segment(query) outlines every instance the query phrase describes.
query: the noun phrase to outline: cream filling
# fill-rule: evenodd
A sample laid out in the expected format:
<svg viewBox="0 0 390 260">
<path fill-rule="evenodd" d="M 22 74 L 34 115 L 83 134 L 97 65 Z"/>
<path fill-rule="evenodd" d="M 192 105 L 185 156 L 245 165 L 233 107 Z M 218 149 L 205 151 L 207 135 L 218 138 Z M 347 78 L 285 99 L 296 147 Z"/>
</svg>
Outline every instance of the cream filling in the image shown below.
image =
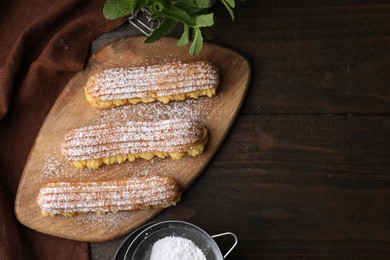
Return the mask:
<svg viewBox="0 0 390 260">
<path fill-rule="evenodd" d="M 94 107 L 101 108 L 108 108 L 125 105 L 126 104 L 136 104 L 141 102 L 144 103 L 159 101 L 166 104 L 172 101 L 182 101 L 187 99 L 192 98 L 196 99 L 201 96 L 206 96 L 211 97 L 216 94 L 216 90 L 215 88 L 209 89 L 192 92 L 188 93 L 172 95 L 157 97 L 133 98 L 126 99 L 107 101 L 98 101 L 89 95 L 86 90 L 85 94 L 87 101 L 91 103 Z"/>
<path fill-rule="evenodd" d="M 176 205 L 180 200 L 180 196 L 177 200 L 170 203 L 156 205 L 148 206 L 144 206 L 138 209 L 134 209 L 137 210 L 146 210 L 151 209 L 166 208 L 172 206 L 176 206 Z M 61 215 L 67 217 L 73 217 L 79 214 L 86 214 L 90 212 L 64 212 L 57 214 L 50 213 L 45 211 L 41 211 L 41 214 L 44 216 L 49 216 L 54 217 L 57 215 Z M 94 211 L 90 211 L 100 215 L 105 215 L 105 214 L 110 212 L 112 213 L 116 213 L 119 211 L 115 210 L 116 211 L 112 210 L 105 211 L 101 210 L 98 210 Z"/>
<path fill-rule="evenodd" d="M 174 159 L 180 159 L 186 155 L 195 156 L 199 155 L 203 152 L 204 148 L 204 144 L 203 143 L 190 150 L 186 152 L 155 152 L 141 153 L 124 155 L 120 155 L 104 158 L 93 159 L 80 161 L 72 161 L 73 165 L 77 168 L 91 168 L 95 169 L 99 167 L 103 164 L 110 165 L 110 164 L 121 163 L 127 161 L 133 161 L 138 158 L 149 160 L 155 157 L 162 158 L 170 157 Z"/>
</svg>

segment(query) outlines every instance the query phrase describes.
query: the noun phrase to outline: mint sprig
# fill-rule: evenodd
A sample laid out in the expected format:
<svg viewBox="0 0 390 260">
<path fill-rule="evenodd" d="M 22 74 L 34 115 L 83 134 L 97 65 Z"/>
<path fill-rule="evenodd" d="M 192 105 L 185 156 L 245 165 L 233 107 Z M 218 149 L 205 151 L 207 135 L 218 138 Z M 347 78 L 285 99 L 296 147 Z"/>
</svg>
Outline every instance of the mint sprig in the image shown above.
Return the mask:
<svg viewBox="0 0 390 260">
<path fill-rule="evenodd" d="M 105 4 L 103 8 L 103 13 L 106 19 L 113 20 L 130 15 L 133 12 L 144 6 L 148 7 L 153 14 L 151 18 L 163 17 L 163 20 L 158 27 L 154 29 L 152 33 L 146 38 L 145 43 L 149 43 L 154 42 L 165 36 L 173 30 L 178 24 L 182 24 L 184 29 L 181 37 L 176 44 L 179 46 L 185 46 L 192 40 L 189 52 L 192 56 L 196 55 L 203 49 L 203 28 L 212 26 L 215 24 L 213 12 L 209 10 L 217 3 L 221 3 L 225 6 L 233 21 L 234 17 L 233 9 L 236 7 L 235 0 L 106 0 Z"/>
</svg>

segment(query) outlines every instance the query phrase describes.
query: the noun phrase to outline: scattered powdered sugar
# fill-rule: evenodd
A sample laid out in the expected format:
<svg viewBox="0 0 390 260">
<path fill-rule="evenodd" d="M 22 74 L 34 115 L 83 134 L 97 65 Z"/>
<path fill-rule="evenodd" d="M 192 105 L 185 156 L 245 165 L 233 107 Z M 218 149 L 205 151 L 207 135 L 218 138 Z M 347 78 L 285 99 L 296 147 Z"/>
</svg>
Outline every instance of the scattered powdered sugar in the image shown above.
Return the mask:
<svg viewBox="0 0 390 260">
<path fill-rule="evenodd" d="M 71 218 L 78 219 L 74 222 L 77 228 L 85 228 L 85 226 L 88 226 L 88 230 L 90 230 L 90 232 L 93 232 L 104 229 L 113 229 L 121 223 L 125 222 L 128 217 L 129 219 L 128 212 L 109 213 L 102 215 L 92 212 L 90 213 L 83 214 L 79 214 Z M 58 216 L 61 217 L 63 216 Z"/>
<path fill-rule="evenodd" d="M 156 121 L 172 119 L 182 119 L 203 120 L 210 112 L 213 106 L 213 103 L 211 99 L 207 97 L 201 97 L 197 99 L 190 99 L 183 101 L 175 102 L 171 102 L 168 104 L 164 104 L 160 102 L 146 103 L 141 103 L 134 105 L 128 105 L 104 110 L 103 109 L 99 118 L 100 123 L 122 121 L 128 120 L 133 121 Z M 213 97 L 214 100 L 217 97 Z"/>
<path fill-rule="evenodd" d="M 79 181 L 85 179 L 89 179 L 92 177 L 97 175 L 94 169 L 78 169 L 73 166 L 61 153 L 59 149 L 55 149 L 51 154 L 44 154 L 43 164 L 40 169 L 41 175 L 35 177 L 43 184 L 47 184 L 45 183 L 61 180 L 65 181 L 68 180 Z"/>
<path fill-rule="evenodd" d="M 205 256 L 199 248 L 190 240 L 185 238 L 172 236 L 168 236 L 159 240 L 155 242 L 152 248 L 151 256 L 150 260 L 206 260 Z"/>
<path fill-rule="evenodd" d="M 63 176 L 63 170 L 62 163 L 53 156 L 51 155 L 47 155 L 47 157 L 43 164 L 42 171 L 44 175 L 44 180 L 49 179 L 49 177 L 57 177 L 57 178 L 61 177 L 62 174 Z"/>
</svg>

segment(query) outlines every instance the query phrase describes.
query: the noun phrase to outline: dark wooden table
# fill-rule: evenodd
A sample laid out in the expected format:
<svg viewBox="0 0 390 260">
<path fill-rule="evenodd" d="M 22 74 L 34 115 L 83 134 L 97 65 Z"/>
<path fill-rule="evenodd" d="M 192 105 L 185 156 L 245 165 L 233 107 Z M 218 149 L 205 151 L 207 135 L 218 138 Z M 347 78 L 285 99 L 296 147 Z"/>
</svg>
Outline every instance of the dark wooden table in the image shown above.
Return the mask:
<svg viewBox="0 0 390 260">
<path fill-rule="evenodd" d="M 236 11 L 236 21 L 232 22 L 223 7 L 216 9 L 217 26 L 212 31 L 214 37 L 211 41 L 238 51 L 249 59 L 253 70 L 251 84 L 239 116 L 221 148 L 197 181 L 185 193 L 177 206 L 167 209 L 153 220 L 177 219 L 192 222 L 212 234 L 230 231 L 238 235 L 239 244 L 227 259 L 309 258 L 314 257 L 339 258 L 369 258 L 390 257 L 390 8 L 389 1 L 331 0 L 303 1 L 283 0 L 264 1 L 252 0 L 240 5 Z M 110 242 L 91 245 L 91 259 L 111 259 L 124 238 L 120 238 Z M 92 51 L 109 42 L 125 35 L 140 35 L 130 25 L 126 25 L 95 40 Z M 231 239 L 218 239 L 223 252 L 229 247 Z"/>
</svg>

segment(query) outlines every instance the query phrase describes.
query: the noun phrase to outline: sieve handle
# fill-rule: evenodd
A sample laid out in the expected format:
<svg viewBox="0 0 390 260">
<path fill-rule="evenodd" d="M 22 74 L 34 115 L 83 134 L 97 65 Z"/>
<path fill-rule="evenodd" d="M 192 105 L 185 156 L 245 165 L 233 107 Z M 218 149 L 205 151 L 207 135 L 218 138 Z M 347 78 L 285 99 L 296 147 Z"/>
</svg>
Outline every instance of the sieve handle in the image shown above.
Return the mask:
<svg viewBox="0 0 390 260">
<path fill-rule="evenodd" d="M 228 251 L 223 257 L 225 259 L 231 252 L 237 244 L 238 242 L 237 236 L 234 233 L 230 232 L 227 232 L 223 233 L 210 236 L 213 238 L 217 238 L 218 237 L 230 235 L 231 236 L 234 238 L 234 243 L 230 249 Z"/>
</svg>

